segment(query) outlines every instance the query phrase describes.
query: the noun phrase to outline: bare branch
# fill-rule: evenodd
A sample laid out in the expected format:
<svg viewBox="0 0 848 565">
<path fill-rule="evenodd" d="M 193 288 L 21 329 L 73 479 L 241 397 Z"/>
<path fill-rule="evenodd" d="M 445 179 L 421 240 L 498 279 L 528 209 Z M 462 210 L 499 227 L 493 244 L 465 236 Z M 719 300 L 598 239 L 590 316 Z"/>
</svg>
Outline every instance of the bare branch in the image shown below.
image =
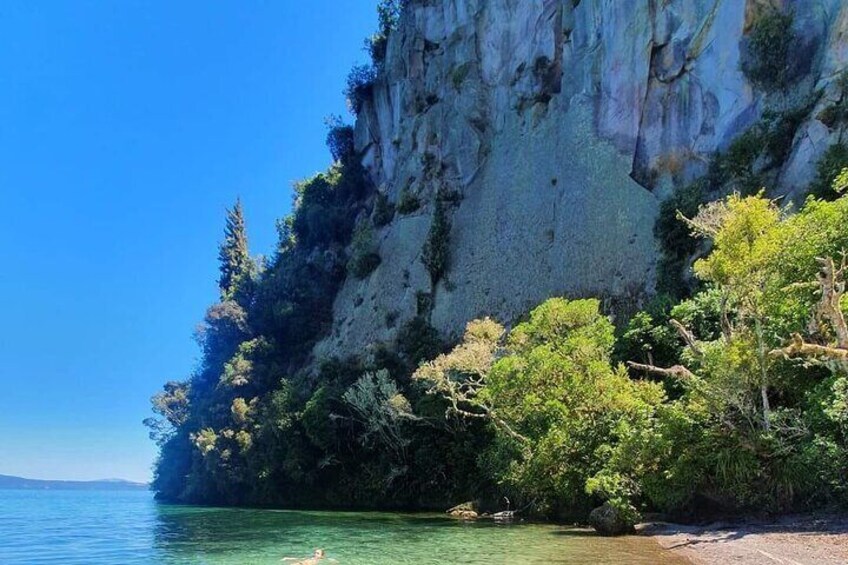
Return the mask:
<svg viewBox="0 0 848 565">
<path fill-rule="evenodd" d="M 818 314 L 829 322 L 836 335 L 837 342 L 836 347 L 840 349 L 848 349 L 848 326 L 841 308 L 841 300 L 845 292 L 844 272 L 846 267 L 844 254 L 839 268 L 836 267 L 832 258 L 816 258 L 821 266 L 821 270 L 818 276 L 818 280 L 821 287 L 822 295 L 818 308 Z"/>
<path fill-rule="evenodd" d="M 670 319 L 669 323 L 677 332 L 695 354 L 699 357 L 703 356 L 703 352 L 698 345 L 694 335 L 680 322 L 674 319 Z"/>
<path fill-rule="evenodd" d="M 732 337 L 733 330 L 728 315 L 728 298 L 725 292 L 723 293 L 721 301 L 721 310 L 720 317 L 722 333 L 725 339 L 729 341 Z"/>
<path fill-rule="evenodd" d="M 815 344 L 804 342 L 800 334 L 793 334 L 791 343 L 787 347 L 775 349 L 769 352 L 770 357 L 781 357 L 788 358 L 802 356 L 802 357 L 823 358 L 841 361 L 848 361 L 848 349 L 839 348 Z"/>
<path fill-rule="evenodd" d="M 689 380 L 697 378 L 689 369 L 679 364 L 669 368 L 664 368 L 632 362 L 628 362 L 627 365 L 632 368 L 638 370 L 667 377 L 675 378 L 681 380 Z"/>
</svg>

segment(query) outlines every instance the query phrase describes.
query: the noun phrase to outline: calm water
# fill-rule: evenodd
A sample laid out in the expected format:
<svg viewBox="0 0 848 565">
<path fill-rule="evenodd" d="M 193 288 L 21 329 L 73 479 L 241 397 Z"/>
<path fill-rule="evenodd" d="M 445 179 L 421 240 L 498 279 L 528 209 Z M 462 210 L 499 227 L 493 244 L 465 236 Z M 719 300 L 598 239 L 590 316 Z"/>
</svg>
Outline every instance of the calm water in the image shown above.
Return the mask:
<svg viewBox="0 0 848 565">
<path fill-rule="evenodd" d="M 555 526 L 519 524 L 501 527 L 489 522 L 463 523 L 439 516 L 380 513 L 307 512 L 177 507 L 156 504 L 148 492 L 0 491 L 0 561 L 3 565 L 52 563 L 98 565 L 149 563 L 180 564 L 280 564 L 283 557 L 309 555 L 315 547 L 325 548 L 328 556 L 343 564 L 540 564 L 544 563 L 677 564 L 682 563 L 647 539 L 636 537 L 607 539 Z"/>
</svg>

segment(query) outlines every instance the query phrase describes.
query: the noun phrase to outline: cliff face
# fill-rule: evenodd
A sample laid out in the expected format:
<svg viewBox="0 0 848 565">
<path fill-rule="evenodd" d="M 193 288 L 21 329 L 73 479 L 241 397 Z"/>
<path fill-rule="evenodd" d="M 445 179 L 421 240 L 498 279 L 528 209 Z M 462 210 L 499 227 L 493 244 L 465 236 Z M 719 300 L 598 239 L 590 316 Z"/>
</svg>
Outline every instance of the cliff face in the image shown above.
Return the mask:
<svg viewBox="0 0 848 565">
<path fill-rule="evenodd" d="M 405 194 L 417 195 L 421 208 L 396 218 L 377 233 L 382 264 L 365 280 L 348 279 L 335 299 L 333 332 L 315 348 L 318 357 L 361 353 L 369 344 L 393 339 L 400 324 L 419 313 L 420 292 L 432 295 L 431 324 L 447 336 L 456 336 L 468 320 L 487 314 L 508 323 L 550 295 L 601 296 L 622 307 L 652 292 L 657 248 L 652 231 L 660 200 L 706 171 L 709 156 L 760 119 L 765 107 L 790 107 L 817 90 L 823 92 L 795 135 L 789 158 L 772 177 L 776 194 L 797 195 L 814 176 L 816 160 L 838 135 L 815 118 L 829 97 L 836 96 L 835 78 L 848 61 L 848 3 L 838 0 L 797 0 L 783 7 L 794 14 L 791 60 L 796 83 L 784 94 L 765 94 L 753 86 L 742 72 L 751 21 L 770 2 L 753 0 L 412 0 L 390 41 L 386 63 L 356 122 L 356 145 L 377 185 L 395 203 Z M 433 288 L 420 256 L 432 220 L 437 194 L 450 195 L 450 260 L 447 274 Z"/>
</svg>

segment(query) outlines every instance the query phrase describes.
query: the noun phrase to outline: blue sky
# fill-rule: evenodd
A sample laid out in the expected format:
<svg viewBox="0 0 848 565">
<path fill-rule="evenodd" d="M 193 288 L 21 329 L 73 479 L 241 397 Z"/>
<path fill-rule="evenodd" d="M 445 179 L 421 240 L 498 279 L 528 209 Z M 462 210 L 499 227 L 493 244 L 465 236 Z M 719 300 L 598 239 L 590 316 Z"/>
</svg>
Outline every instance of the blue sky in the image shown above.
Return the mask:
<svg viewBox="0 0 848 565">
<path fill-rule="evenodd" d="M 2 314 L 0 335 L 0 473 L 42 478 L 86 479 L 115 477 L 147 481 L 155 451 L 141 422 L 149 413 L 149 398 L 166 380 L 185 378 L 199 354 L 191 336 L 206 307 L 216 298 L 217 244 L 222 235 L 224 211 L 240 195 L 244 203 L 253 253 L 269 253 L 275 241 L 274 221 L 291 209 L 291 182 L 327 167 L 324 116 L 347 113 L 341 93 L 349 67 L 366 59 L 362 41 L 376 26 L 374 3 L 368 0 L 304 0 L 192 2 L 4 0 L 0 5 L 0 295 Z"/>
</svg>

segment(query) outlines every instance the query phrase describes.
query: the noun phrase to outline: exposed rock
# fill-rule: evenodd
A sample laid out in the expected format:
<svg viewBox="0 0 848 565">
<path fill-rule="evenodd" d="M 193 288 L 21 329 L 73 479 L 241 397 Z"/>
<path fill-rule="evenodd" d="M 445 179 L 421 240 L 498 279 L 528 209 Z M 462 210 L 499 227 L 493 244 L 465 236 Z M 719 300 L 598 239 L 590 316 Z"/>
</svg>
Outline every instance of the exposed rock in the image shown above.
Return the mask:
<svg viewBox="0 0 848 565">
<path fill-rule="evenodd" d="M 477 505 L 473 502 L 466 502 L 455 506 L 447 510 L 446 513 L 450 514 L 455 512 L 470 511 L 477 511 Z"/>
<path fill-rule="evenodd" d="M 512 522 L 515 518 L 515 511 L 511 510 L 506 510 L 508 511 L 503 511 L 495 513 L 492 516 L 493 519 L 498 522 Z"/>
<path fill-rule="evenodd" d="M 478 518 L 478 514 L 476 504 L 472 502 L 466 502 L 450 509 L 446 512 L 449 516 L 465 520 L 474 520 Z"/>
<path fill-rule="evenodd" d="M 653 291 L 657 250 L 652 231 L 660 199 L 706 171 L 709 158 L 759 119 L 770 95 L 757 90 L 739 69 L 743 43 L 762 2 L 758 0 L 614 0 L 412 0 L 390 42 L 384 68 L 354 127 L 356 145 L 370 174 L 395 203 L 403 190 L 416 195 L 424 205 L 411 215 L 400 215 L 378 232 L 382 262 L 368 279 L 346 281 L 335 300 L 333 332 L 314 350 L 318 357 L 357 355 L 371 344 L 393 340 L 403 323 L 418 314 L 417 294 L 432 293 L 432 310 L 424 313 L 444 337 L 457 337 L 468 320 L 486 314 L 508 324 L 551 295 L 600 296 L 625 310 Z M 786 96 L 785 106 L 831 84 L 848 62 L 848 4 L 835 0 L 799 0 L 791 3 L 797 36 L 803 38 L 805 61 L 797 65 L 805 74 Z M 835 137 L 813 118 L 826 102 L 821 102 L 800 128 L 775 187 L 781 194 L 797 194 L 813 175 L 817 159 Z M 438 193 L 460 197 L 451 208 L 450 260 L 446 277 L 433 288 L 420 259 Z M 397 313 L 394 324 L 386 324 L 386 313 Z"/>
<path fill-rule="evenodd" d="M 601 506 L 594 509 L 589 516 L 589 521 L 593 528 L 600 534 L 606 536 L 613 536 L 633 533 L 635 524 L 623 517 L 619 511 L 607 502 Z"/>
</svg>

